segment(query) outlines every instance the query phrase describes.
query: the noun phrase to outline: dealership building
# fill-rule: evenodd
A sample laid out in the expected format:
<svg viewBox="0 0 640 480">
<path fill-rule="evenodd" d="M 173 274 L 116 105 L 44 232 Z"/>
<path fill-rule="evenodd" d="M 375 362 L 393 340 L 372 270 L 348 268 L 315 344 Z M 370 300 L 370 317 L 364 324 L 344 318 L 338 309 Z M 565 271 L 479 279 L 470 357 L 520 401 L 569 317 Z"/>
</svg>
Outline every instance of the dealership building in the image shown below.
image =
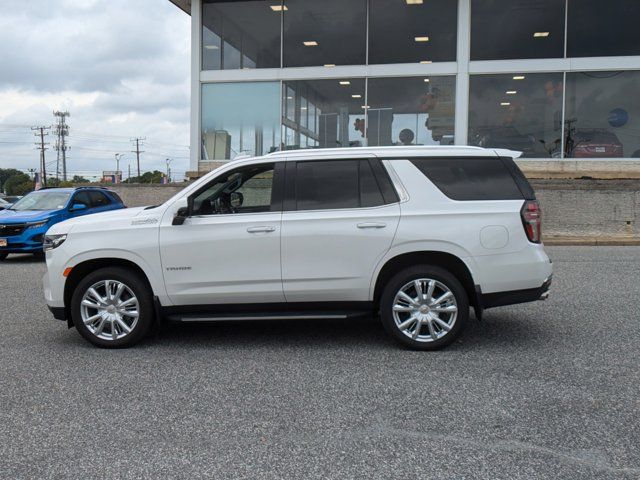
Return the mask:
<svg viewBox="0 0 640 480">
<path fill-rule="evenodd" d="M 520 150 L 526 159 L 537 159 L 545 165 L 579 160 L 629 164 L 640 155 L 640 0 L 377 0 L 254 0 L 232 1 L 202 0 L 171 0 L 192 17 L 192 93 L 191 170 L 203 172 L 241 154 L 259 155 L 287 149 L 396 145 L 475 145 Z"/>
</svg>

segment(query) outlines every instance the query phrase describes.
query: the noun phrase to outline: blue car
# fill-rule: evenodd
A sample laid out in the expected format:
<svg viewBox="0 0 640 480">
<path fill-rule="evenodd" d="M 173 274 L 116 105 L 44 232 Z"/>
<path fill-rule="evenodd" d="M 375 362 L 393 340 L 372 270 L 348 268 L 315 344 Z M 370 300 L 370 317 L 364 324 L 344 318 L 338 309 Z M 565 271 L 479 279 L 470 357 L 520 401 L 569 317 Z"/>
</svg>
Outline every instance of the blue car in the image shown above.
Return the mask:
<svg viewBox="0 0 640 480">
<path fill-rule="evenodd" d="M 99 187 L 82 187 L 78 188 L 60 188 L 44 189 L 30 193 L 8 208 L 0 211 L 0 260 L 4 260 L 10 253 L 43 253 L 43 236 L 51 226 L 62 221 L 84 215 L 125 208 L 121 199 L 115 192 Z"/>
</svg>

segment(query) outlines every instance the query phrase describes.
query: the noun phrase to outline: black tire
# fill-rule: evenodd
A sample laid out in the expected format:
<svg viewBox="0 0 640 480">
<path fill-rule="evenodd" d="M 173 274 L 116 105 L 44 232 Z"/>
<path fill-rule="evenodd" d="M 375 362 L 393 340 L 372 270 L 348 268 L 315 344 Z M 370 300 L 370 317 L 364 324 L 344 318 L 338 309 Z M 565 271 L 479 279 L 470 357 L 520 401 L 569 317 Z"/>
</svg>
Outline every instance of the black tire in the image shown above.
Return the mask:
<svg viewBox="0 0 640 480">
<path fill-rule="evenodd" d="M 6 253 L 0 253 L 0 261 L 1 261 L 5 260 L 8 256 L 8 254 Z"/>
<path fill-rule="evenodd" d="M 33 252 L 34 259 L 35 258 L 39 260 L 45 260 L 45 253 L 43 252 Z"/>
<path fill-rule="evenodd" d="M 134 345 L 145 337 L 153 323 L 155 315 L 151 288 L 146 279 L 134 270 L 120 267 L 105 267 L 89 274 L 79 282 L 73 294 L 71 302 L 71 316 L 74 324 L 79 333 L 87 340 L 97 346 L 105 348 L 126 348 Z M 138 301 L 138 321 L 133 329 L 123 337 L 113 340 L 107 340 L 94 335 L 84 323 L 82 318 L 81 309 L 82 298 L 90 287 L 103 280 L 114 280 L 125 284 L 133 293 Z"/>
<path fill-rule="evenodd" d="M 429 265 L 418 265 L 403 270 L 394 275 L 387 283 L 383 290 L 380 302 L 380 315 L 384 328 L 396 341 L 409 348 L 416 350 L 438 350 L 452 343 L 460 334 L 468 321 L 469 313 L 469 302 L 467 293 L 458 279 L 452 274 L 443 268 Z M 416 340 L 401 331 L 396 323 L 393 313 L 393 303 L 396 296 L 402 287 L 417 279 L 432 279 L 448 288 L 454 296 L 457 309 L 454 324 L 448 332 L 442 331 L 443 335 L 435 340 Z M 428 334 L 428 327 L 424 326 L 417 334 L 421 336 Z M 412 315 L 407 312 L 407 316 Z"/>
</svg>

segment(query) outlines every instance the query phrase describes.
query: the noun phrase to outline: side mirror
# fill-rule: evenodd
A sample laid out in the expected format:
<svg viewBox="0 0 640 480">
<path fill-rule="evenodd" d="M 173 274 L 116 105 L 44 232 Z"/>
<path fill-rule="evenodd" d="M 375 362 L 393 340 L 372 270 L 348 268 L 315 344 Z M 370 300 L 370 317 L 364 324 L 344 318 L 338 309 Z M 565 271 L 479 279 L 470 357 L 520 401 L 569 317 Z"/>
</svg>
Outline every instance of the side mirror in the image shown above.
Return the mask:
<svg viewBox="0 0 640 480">
<path fill-rule="evenodd" d="M 87 206 L 84 204 L 77 203 L 79 204 L 73 204 L 71 208 L 70 209 L 71 212 L 75 212 L 85 210 L 87 209 Z"/>
<path fill-rule="evenodd" d="M 244 197 L 242 193 L 238 192 L 232 192 L 230 195 L 230 203 L 231 207 L 235 208 L 239 208 L 243 205 Z"/>
<path fill-rule="evenodd" d="M 189 214 L 188 200 L 185 198 L 177 201 L 174 207 L 174 216 L 172 224 L 175 226 L 184 224 L 185 220 L 188 218 Z"/>
</svg>

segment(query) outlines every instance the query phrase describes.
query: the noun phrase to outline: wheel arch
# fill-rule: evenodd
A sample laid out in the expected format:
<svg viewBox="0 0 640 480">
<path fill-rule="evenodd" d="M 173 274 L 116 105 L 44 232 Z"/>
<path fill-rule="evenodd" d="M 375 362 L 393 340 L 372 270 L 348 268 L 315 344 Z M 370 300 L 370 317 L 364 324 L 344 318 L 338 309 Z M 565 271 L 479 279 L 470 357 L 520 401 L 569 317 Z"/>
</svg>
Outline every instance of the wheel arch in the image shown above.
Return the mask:
<svg viewBox="0 0 640 480">
<path fill-rule="evenodd" d="M 426 264 L 440 267 L 452 273 L 462 284 L 468 296 L 469 304 L 475 308 L 479 307 L 478 297 L 474 280 L 471 271 L 465 262 L 459 257 L 451 253 L 433 250 L 418 251 L 409 252 L 397 255 L 387 260 L 379 271 L 377 275 L 373 292 L 373 300 L 376 307 L 378 306 L 384 285 L 398 272 L 404 269 L 415 265 Z"/>
<path fill-rule="evenodd" d="M 64 295 L 65 315 L 69 323 L 71 320 L 71 299 L 75 290 L 78 285 L 90 272 L 107 267 L 120 267 L 132 270 L 139 274 L 147 283 L 153 296 L 154 294 L 153 288 L 149 278 L 145 271 L 133 261 L 121 258 L 114 258 L 107 257 L 87 260 L 75 265 L 66 279 L 64 289 Z"/>
</svg>

